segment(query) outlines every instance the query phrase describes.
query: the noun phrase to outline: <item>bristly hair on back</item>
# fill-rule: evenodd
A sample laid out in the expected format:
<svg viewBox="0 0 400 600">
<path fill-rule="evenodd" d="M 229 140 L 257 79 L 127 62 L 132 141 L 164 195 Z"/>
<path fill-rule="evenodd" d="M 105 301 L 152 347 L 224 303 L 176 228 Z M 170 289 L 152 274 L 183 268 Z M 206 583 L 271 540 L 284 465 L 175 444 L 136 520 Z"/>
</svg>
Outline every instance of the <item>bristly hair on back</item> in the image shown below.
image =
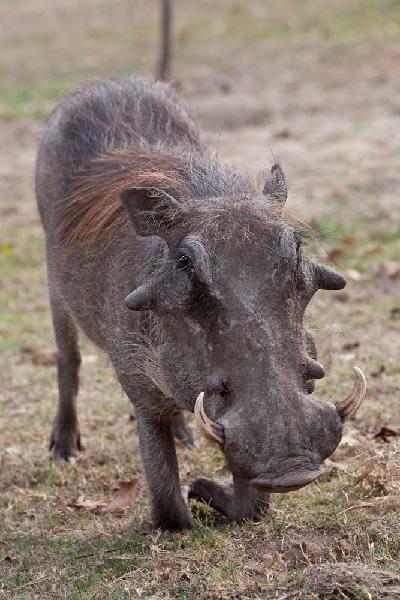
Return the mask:
<svg viewBox="0 0 400 600">
<path fill-rule="evenodd" d="M 68 200 L 60 207 L 59 232 L 66 245 L 71 250 L 78 248 L 95 251 L 107 249 L 128 221 L 128 217 L 120 199 L 121 192 L 131 187 L 152 187 L 161 189 L 184 202 L 196 198 L 214 198 L 228 193 L 234 196 L 255 195 L 254 183 L 251 179 L 227 167 L 222 167 L 214 156 L 195 152 L 179 153 L 169 148 L 152 147 L 144 145 L 138 148 L 126 148 L 114 150 L 107 154 L 98 156 L 76 175 L 72 182 Z"/>
<path fill-rule="evenodd" d="M 183 203 L 196 208 L 203 206 L 198 223 L 191 220 L 191 225 L 208 227 L 225 223 L 227 231 L 246 233 L 246 208 L 249 222 L 259 219 L 260 225 L 270 220 L 274 207 L 261 192 L 262 186 L 252 177 L 220 163 L 217 156 L 202 146 L 196 127 L 185 108 L 179 103 L 170 87 L 132 78 L 117 78 L 106 81 L 94 81 L 67 99 L 52 117 L 60 120 L 59 126 L 60 153 L 66 157 L 65 172 L 60 175 L 62 192 L 56 205 L 56 228 L 66 250 L 82 250 L 86 252 L 97 252 L 107 249 L 121 234 L 128 222 L 128 216 L 120 200 L 120 193 L 131 187 L 150 187 L 162 189 Z M 247 201 L 258 196 L 258 208 Z"/>
<path fill-rule="evenodd" d="M 70 249 L 81 247 L 88 249 L 104 249 L 109 245 L 128 220 L 127 214 L 121 203 L 120 194 L 123 190 L 133 187 L 154 187 L 162 189 L 175 196 L 186 196 L 192 192 L 188 184 L 187 171 L 187 163 L 172 153 L 157 154 L 150 148 L 118 149 L 107 155 L 100 156 L 91 161 L 86 169 L 79 173 L 72 184 L 71 194 L 66 204 L 64 204 L 59 225 L 61 236 Z"/>
</svg>

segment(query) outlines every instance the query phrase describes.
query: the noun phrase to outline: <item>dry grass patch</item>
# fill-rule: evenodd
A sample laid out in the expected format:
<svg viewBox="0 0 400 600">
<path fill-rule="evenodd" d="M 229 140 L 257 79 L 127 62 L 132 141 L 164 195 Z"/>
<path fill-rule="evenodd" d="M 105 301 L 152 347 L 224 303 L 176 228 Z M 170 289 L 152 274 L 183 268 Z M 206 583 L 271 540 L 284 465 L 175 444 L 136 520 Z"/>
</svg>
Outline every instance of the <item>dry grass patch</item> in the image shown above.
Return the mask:
<svg viewBox="0 0 400 600">
<path fill-rule="evenodd" d="M 369 382 L 368 397 L 353 427 L 349 427 L 327 473 L 318 483 L 286 497 L 277 495 L 271 513 L 262 522 L 233 525 L 206 507 L 192 503 L 197 525 L 195 531 L 176 534 L 154 531 L 150 525 L 148 500 L 141 473 L 135 422 L 129 419 L 131 410 L 105 359 L 84 341 L 79 413 L 85 450 L 76 463 L 62 468 L 49 462 L 48 441 L 57 399 L 53 341 L 46 292 L 43 237 L 33 205 L 33 169 L 38 123 L 24 120 L 46 116 L 61 95 L 90 76 L 138 71 L 151 74 L 156 61 L 157 3 L 85 1 L 64 4 L 41 0 L 2 4 L 0 115 L 5 149 L 0 158 L 0 597 L 21 599 L 224 598 L 398 598 L 400 541 L 399 437 L 375 438 L 383 426 L 399 432 L 400 277 L 383 264 L 399 260 L 398 148 L 398 77 L 399 3 L 376 0 L 297 3 L 291 0 L 281 3 L 177 2 L 175 72 L 196 110 L 213 129 L 206 137 L 219 143 L 222 156 L 257 168 L 268 164 L 267 144 L 287 163 L 291 208 L 313 223 L 327 243 L 330 258 L 349 271 L 349 286 L 343 292 L 318 295 L 310 322 L 326 349 L 333 345 L 335 360 L 329 375 L 317 385 L 317 393 L 329 400 L 346 394 L 351 384 L 351 364 L 361 364 Z M 197 452 L 178 449 L 183 485 L 200 475 L 220 477 L 221 457 L 203 444 Z M 115 513 L 100 515 L 74 507 L 77 498 L 107 503 L 115 497 L 117 482 L 131 480 L 137 475 L 143 483 L 133 505 Z M 332 344 L 331 323 L 343 331 Z"/>
</svg>

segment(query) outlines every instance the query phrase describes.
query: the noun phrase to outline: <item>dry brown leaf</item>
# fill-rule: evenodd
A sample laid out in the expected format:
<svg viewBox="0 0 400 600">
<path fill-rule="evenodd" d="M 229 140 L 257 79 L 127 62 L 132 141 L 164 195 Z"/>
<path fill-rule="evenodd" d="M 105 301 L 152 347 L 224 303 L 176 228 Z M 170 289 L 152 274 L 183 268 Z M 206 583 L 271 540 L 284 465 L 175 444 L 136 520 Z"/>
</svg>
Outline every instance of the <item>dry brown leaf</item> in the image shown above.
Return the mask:
<svg viewBox="0 0 400 600">
<path fill-rule="evenodd" d="M 384 427 L 381 427 L 380 431 L 373 436 L 376 439 L 380 439 L 385 442 L 389 442 L 388 438 L 392 437 L 396 437 L 400 435 L 400 431 L 394 430 L 388 427 L 382 426 Z"/>
<path fill-rule="evenodd" d="M 358 244 L 358 237 L 353 234 L 348 234 L 344 236 L 343 240 L 346 246 L 350 248 L 353 248 L 357 246 Z"/>
<path fill-rule="evenodd" d="M 328 257 L 330 261 L 335 262 L 340 260 L 343 258 L 344 252 L 342 248 L 332 248 L 328 253 Z"/>
<path fill-rule="evenodd" d="M 136 500 L 140 487 L 139 479 L 136 477 L 130 481 L 120 481 L 118 485 L 117 497 L 113 499 L 110 503 L 100 506 L 96 511 L 97 514 L 103 514 L 114 511 L 123 509 L 133 505 Z"/>
<path fill-rule="evenodd" d="M 108 503 L 103 502 L 96 500 L 89 500 L 84 498 L 84 496 L 80 496 L 75 500 L 68 504 L 69 508 L 81 509 L 98 514 L 106 514 L 106 513 L 123 509 L 133 505 L 137 497 L 140 487 L 139 479 L 136 477 L 130 481 L 122 481 L 118 482 L 117 496 Z"/>
<path fill-rule="evenodd" d="M 362 253 L 362 256 L 365 257 L 376 255 L 381 253 L 383 249 L 382 250 L 382 246 L 378 245 L 370 245 L 365 248 Z"/>
<path fill-rule="evenodd" d="M 359 347 L 360 346 L 360 342 L 358 341 L 351 341 L 343 344 L 342 349 L 346 351 L 350 351 L 355 349 Z"/>
<path fill-rule="evenodd" d="M 391 279 L 396 278 L 400 276 L 400 261 L 391 260 L 387 260 L 382 262 L 377 269 L 377 274 L 381 274 Z"/>
<path fill-rule="evenodd" d="M 280 139 L 287 139 L 291 137 L 291 132 L 288 128 L 284 128 L 277 131 L 273 134 L 274 137 Z"/>
<path fill-rule="evenodd" d="M 343 198 L 346 196 L 346 192 L 342 189 L 338 188 L 334 188 L 331 193 L 334 198 L 339 199 Z"/>
<path fill-rule="evenodd" d="M 384 373 L 386 369 L 385 365 L 381 365 L 377 370 L 370 373 L 370 376 L 374 378 L 379 377 Z"/>
<path fill-rule="evenodd" d="M 68 504 L 68 506 L 72 508 L 81 509 L 89 511 L 94 511 L 105 505 L 106 504 L 98 501 L 91 500 L 87 500 L 81 495 L 75 500 Z"/>
<path fill-rule="evenodd" d="M 396 306 L 392 308 L 390 312 L 390 316 L 393 320 L 399 318 L 400 314 L 400 307 L 398 306 Z"/>
</svg>

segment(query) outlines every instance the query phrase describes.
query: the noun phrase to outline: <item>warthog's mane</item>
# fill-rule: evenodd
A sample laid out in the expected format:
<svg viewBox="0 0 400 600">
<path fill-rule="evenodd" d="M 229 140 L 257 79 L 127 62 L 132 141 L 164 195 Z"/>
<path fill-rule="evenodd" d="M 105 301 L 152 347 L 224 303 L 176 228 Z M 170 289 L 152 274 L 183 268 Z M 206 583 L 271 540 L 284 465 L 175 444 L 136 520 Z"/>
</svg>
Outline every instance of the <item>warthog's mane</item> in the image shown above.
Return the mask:
<svg viewBox="0 0 400 600">
<path fill-rule="evenodd" d="M 143 144 L 140 148 L 117 149 L 94 159 L 72 179 L 68 200 L 63 204 L 59 219 L 60 233 L 68 248 L 97 251 L 106 249 L 126 226 L 129 218 L 120 200 L 120 193 L 131 187 L 146 187 L 164 190 L 181 202 L 183 208 L 194 208 L 191 220 L 193 229 L 197 231 L 217 231 L 222 221 L 224 228 L 224 236 L 228 232 L 246 239 L 253 233 L 259 237 L 271 221 L 275 222 L 282 209 L 261 196 L 262 184 L 256 177 L 241 173 L 220 163 L 215 155 L 189 151 L 185 153 L 166 147 Z M 179 208 L 167 208 L 163 215 L 166 220 L 177 223 L 175 234 L 180 236 L 179 217 Z M 292 216 L 286 214 L 280 223 L 298 227 Z M 147 218 L 153 218 L 150 211 Z"/>
<path fill-rule="evenodd" d="M 193 226 L 201 230 L 219 229 L 218 234 L 237 233 L 246 238 L 252 228 L 258 237 L 278 208 L 261 196 L 265 182 L 220 163 L 216 154 L 203 147 L 198 132 L 184 105 L 176 99 L 173 89 L 166 85 L 133 78 L 115 78 L 106 81 L 94 80 L 81 90 L 71 95 L 54 115 L 58 120 L 63 152 L 67 157 L 68 165 L 62 177 L 62 196 L 56 210 L 57 228 L 67 248 L 97 252 L 108 247 L 127 226 L 128 218 L 120 199 L 121 192 L 131 187 L 153 187 L 166 191 L 184 205 L 197 208 L 202 204 L 202 210 L 193 212 Z M 164 215 L 173 222 L 176 215 Z"/>
</svg>

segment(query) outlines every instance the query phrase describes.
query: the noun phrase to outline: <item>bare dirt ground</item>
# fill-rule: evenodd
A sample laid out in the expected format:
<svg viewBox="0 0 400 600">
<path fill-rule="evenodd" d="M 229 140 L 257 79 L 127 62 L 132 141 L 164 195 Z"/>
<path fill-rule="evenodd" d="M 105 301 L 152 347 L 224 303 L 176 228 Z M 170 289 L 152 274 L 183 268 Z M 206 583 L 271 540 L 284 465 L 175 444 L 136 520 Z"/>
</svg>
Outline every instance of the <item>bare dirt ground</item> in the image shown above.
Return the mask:
<svg viewBox="0 0 400 600">
<path fill-rule="evenodd" d="M 400 140 L 400 5 L 396 0 L 316 2 L 240 2 L 176 2 L 174 75 L 183 95 L 197 117 L 207 142 L 217 148 L 222 159 L 264 174 L 276 155 L 286 169 L 290 190 L 288 209 L 312 225 L 322 243 L 309 249 L 347 274 L 349 285 L 342 293 L 322 293 L 314 302 L 309 319 L 330 372 L 316 390 L 329 399 L 344 393 L 351 384 L 351 365 L 358 364 L 365 370 L 369 385 L 368 397 L 356 421 L 350 425 L 321 482 L 289 496 L 277 496 L 272 514 L 261 522 L 235 526 L 205 508 L 193 506 L 199 528 L 187 534 L 162 533 L 151 529 L 144 484 L 134 505 L 127 510 L 101 516 L 90 511 L 92 501 L 107 501 L 115 495 L 115 485 L 141 474 L 134 420 L 129 420 L 130 409 L 104 358 L 85 342 L 79 405 L 85 449 L 76 464 L 61 468 L 49 462 L 47 443 L 56 404 L 54 352 L 45 283 L 43 239 L 34 203 L 33 174 L 36 147 L 42 121 L 62 94 L 94 75 L 154 72 L 157 38 L 157 3 L 132 3 L 127 0 L 54 3 L 47 0 L 10 2 L 1 0 L 0 17 L 3 26 L 0 41 L 0 129 L 0 340 L 1 362 L 0 411 L 0 592 L 7 598 L 400 598 L 400 445 L 400 205 L 398 199 Z M 179 448 L 182 483 L 186 484 L 200 474 L 217 477 L 221 459 L 204 443 L 197 452 Z"/>
</svg>

